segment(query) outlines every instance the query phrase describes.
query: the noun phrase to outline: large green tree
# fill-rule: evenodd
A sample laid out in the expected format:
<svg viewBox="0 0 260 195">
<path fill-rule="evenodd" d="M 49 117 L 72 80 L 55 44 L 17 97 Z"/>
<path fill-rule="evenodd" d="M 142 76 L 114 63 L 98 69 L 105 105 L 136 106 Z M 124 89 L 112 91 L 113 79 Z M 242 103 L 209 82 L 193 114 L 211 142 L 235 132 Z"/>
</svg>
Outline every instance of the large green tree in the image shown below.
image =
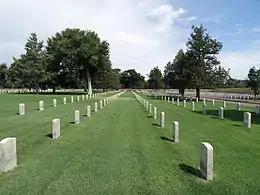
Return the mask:
<svg viewBox="0 0 260 195">
<path fill-rule="evenodd" d="M 0 87 L 4 88 L 5 86 L 6 88 L 6 84 L 8 75 L 8 68 L 6 63 L 2 63 L 1 65 L 0 63 Z"/>
<path fill-rule="evenodd" d="M 130 70 L 126 70 L 122 72 L 120 80 L 121 83 L 123 88 L 144 88 L 145 83 L 145 79 L 144 76 L 143 76 L 139 73 L 137 73 L 135 69 L 128 69 Z"/>
<path fill-rule="evenodd" d="M 42 85 L 44 85 L 48 76 L 47 73 L 47 62 L 46 53 L 44 49 L 43 42 L 38 40 L 37 35 L 36 33 L 32 33 L 28 39 L 26 44 L 25 45 L 25 54 L 21 54 L 19 58 L 14 58 L 14 62 L 11 65 L 9 74 L 8 74 L 10 78 L 9 78 L 16 87 L 25 87 L 30 89 L 34 89 L 38 91 L 40 88 L 45 87 Z"/>
<path fill-rule="evenodd" d="M 51 79 L 53 87 L 57 87 L 57 84 L 63 85 L 67 86 L 69 82 L 75 87 L 83 87 L 88 90 L 91 95 L 92 91 L 92 79 L 97 75 L 99 75 L 100 80 L 104 79 L 110 70 L 111 69 L 110 54 L 109 56 L 110 50 L 108 42 L 100 40 L 98 34 L 93 31 L 76 29 L 66 29 L 61 32 L 56 34 L 52 37 L 48 39 L 47 43 L 47 53 L 50 57 L 49 58 L 50 63 L 48 69 L 51 73 Z M 103 87 L 105 87 L 104 84 L 106 82 L 103 82 Z"/>
<path fill-rule="evenodd" d="M 189 63 L 185 52 L 181 49 L 180 49 L 174 59 L 172 63 L 170 62 L 168 62 L 164 70 L 164 77 L 165 81 L 169 87 L 179 89 L 179 93 L 183 96 L 184 96 L 185 89 L 189 87 L 190 83 L 188 68 Z"/>
<path fill-rule="evenodd" d="M 164 87 L 164 83 L 163 78 L 161 71 L 158 67 L 159 66 L 157 66 L 153 68 L 148 75 L 148 85 L 150 89 L 154 89 L 156 90 L 160 89 Z"/>
<path fill-rule="evenodd" d="M 260 92 L 260 69 L 255 69 L 257 68 L 253 67 L 249 70 L 248 77 L 248 82 L 249 88 L 250 86 L 253 91 L 255 96 L 259 94 Z"/>
<path fill-rule="evenodd" d="M 216 67 L 221 63 L 217 59 L 217 55 L 221 51 L 222 47 L 222 43 L 217 40 L 213 38 L 208 34 L 206 29 L 202 25 L 198 27 L 196 26 L 192 26 L 192 32 L 188 41 L 186 45 L 187 47 L 187 58 L 189 62 L 188 68 L 191 87 L 196 88 L 196 97 L 200 98 L 200 89 L 204 87 L 212 87 L 212 78 L 215 73 Z"/>
</svg>

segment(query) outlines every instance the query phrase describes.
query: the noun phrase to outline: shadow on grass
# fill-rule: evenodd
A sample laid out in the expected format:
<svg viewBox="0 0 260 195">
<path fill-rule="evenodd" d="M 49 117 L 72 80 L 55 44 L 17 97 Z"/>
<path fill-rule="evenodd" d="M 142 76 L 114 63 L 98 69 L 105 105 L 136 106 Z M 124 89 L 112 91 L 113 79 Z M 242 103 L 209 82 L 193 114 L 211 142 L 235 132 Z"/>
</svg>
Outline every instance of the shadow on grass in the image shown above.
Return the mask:
<svg viewBox="0 0 260 195">
<path fill-rule="evenodd" d="M 147 118 L 153 118 L 153 116 L 147 116 Z"/>
<path fill-rule="evenodd" d="M 151 124 L 154 126 L 160 127 L 160 125 L 156 123 Z"/>
<path fill-rule="evenodd" d="M 201 173 L 200 170 L 189 165 L 182 163 L 180 163 L 179 166 L 181 170 L 187 173 L 202 179 L 204 178 Z"/>
<path fill-rule="evenodd" d="M 52 133 L 50 133 L 46 135 L 46 137 L 51 138 L 53 138 Z"/>
<path fill-rule="evenodd" d="M 74 121 L 72 121 L 68 123 L 72 124 L 76 124 L 75 123 Z"/>
<path fill-rule="evenodd" d="M 230 110 L 224 109 L 224 119 L 225 119 L 238 122 L 243 122 L 243 118 L 244 112 L 242 111 L 234 110 L 236 109 Z M 209 115 L 213 116 L 211 118 L 222 120 L 218 117 L 218 110 L 214 110 L 210 109 L 206 111 L 206 114 L 203 114 L 202 111 L 194 111 L 192 112 L 204 115 Z M 251 117 L 252 123 L 256 124 L 260 124 L 260 118 L 255 112 L 251 112 Z"/>
<path fill-rule="evenodd" d="M 173 142 L 173 140 L 169 138 L 162 136 L 160 138 L 165 141 L 169 142 Z"/>
</svg>

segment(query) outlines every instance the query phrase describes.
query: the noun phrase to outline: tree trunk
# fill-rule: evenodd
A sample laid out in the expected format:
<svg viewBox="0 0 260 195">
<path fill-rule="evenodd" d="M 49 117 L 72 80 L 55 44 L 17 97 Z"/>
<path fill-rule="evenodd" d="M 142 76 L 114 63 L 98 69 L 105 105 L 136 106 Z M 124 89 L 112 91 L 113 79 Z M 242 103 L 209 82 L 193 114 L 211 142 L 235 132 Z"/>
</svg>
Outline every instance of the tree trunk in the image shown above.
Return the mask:
<svg viewBox="0 0 260 195">
<path fill-rule="evenodd" d="M 185 89 L 184 88 L 180 88 L 179 90 L 179 94 L 183 97 L 184 97 L 185 91 Z"/>
<path fill-rule="evenodd" d="M 54 93 L 56 92 L 56 88 L 54 86 L 52 89 L 53 94 Z"/>
<path fill-rule="evenodd" d="M 196 96 L 198 99 L 199 101 L 200 99 L 200 88 L 196 87 Z"/>
<path fill-rule="evenodd" d="M 92 86 L 90 74 L 88 70 L 87 71 L 87 75 L 88 89 L 88 94 L 92 94 Z"/>
</svg>

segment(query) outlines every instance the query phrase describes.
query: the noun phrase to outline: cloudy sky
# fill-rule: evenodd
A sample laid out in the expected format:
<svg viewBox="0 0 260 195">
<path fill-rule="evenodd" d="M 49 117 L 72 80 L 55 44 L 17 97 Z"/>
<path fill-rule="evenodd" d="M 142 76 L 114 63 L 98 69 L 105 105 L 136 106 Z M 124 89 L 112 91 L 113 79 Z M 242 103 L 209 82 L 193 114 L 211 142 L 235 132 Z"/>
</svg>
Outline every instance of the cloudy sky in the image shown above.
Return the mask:
<svg viewBox="0 0 260 195">
<path fill-rule="evenodd" d="M 223 42 L 224 47 L 219 57 L 224 67 L 231 69 L 231 76 L 242 79 L 245 78 L 249 69 L 253 65 L 259 67 L 260 61 L 260 22 L 259 18 L 260 0 L 200 0 L 198 1 L 190 0 L 99 0 L 8 0 L 8 1 L 2 0 L 0 3 L 0 22 L 1 26 L 0 37 L 0 63 L 5 62 L 11 64 L 13 55 L 17 57 L 24 51 L 24 45 L 28 37 L 31 32 L 36 32 L 41 40 L 45 40 L 56 32 L 66 28 L 79 28 L 93 30 L 99 33 L 101 39 L 108 40 L 111 46 L 111 56 L 114 67 L 124 69 L 134 68 L 144 75 L 148 73 L 151 68 L 158 65 L 162 70 L 167 62 L 173 59 L 178 49 L 184 48 L 187 40 L 191 31 L 191 26 L 203 24 L 208 30 L 210 34 Z"/>
</svg>

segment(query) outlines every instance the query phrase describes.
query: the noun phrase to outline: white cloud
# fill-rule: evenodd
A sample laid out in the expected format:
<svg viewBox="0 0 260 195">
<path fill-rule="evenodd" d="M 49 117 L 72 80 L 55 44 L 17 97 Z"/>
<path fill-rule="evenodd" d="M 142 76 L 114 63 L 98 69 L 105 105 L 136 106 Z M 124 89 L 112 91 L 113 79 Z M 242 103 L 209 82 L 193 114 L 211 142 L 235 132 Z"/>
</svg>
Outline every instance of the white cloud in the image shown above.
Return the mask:
<svg viewBox="0 0 260 195">
<path fill-rule="evenodd" d="M 260 28 L 254 28 L 253 27 L 252 32 L 259 33 L 260 32 Z"/>
<path fill-rule="evenodd" d="M 166 5 L 162 5 L 151 10 L 149 14 L 147 16 L 155 21 L 157 21 L 157 26 L 155 30 L 157 32 L 164 32 L 169 30 L 174 23 L 174 22 L 182 20 L 182 16 L 188 11 L 182 8 L 181 8 L 174 10 L 173 7 L 167 4 Z"/>
<path fill-rule="evenodd" d="M 195 16 L 190 16 L 192 17 L 188 17 L 184 20 L 189 21 L 193 21 L 197 19 L 197 17 Z"/>
<path fill-rule="evenodd" d="M 260 50 L 247 50 L 249 51 L 233 52 L 229 52 L 221 53 L 219 57 L 219 59 L 224 67 L 226 68 L 230 68 L 230 73 L 232 77 L 242 79 L 246 79 L 249 69 L 253 66 L 259 67 L 260 69 L 260 60 L 259 58 L 260 54 Z"/>
<path fill-rule="evenodd" d="M 56 32 L 66 28 L 78 28 L 95 30 L 100 35 L 101 39 L 108 40 L 111 46 L 111 58 L 114 66 L 123 69 L 133 68 L 145 75 L 154 66 L 164 67 L 167 62 L 172 59 L 178 49 L 184 46 L 188 36 L 188 31 L 177 27 L 174 23 L 187 11 L 182 8 L 173 9 L 170 5 L 167 5 L 167 0 L 152 0 L 139 2 L 139 0 L 126 0 L 122 1 L 116 0 L 56 0 L 51 2 L 44 0 L 24 0 L 22 1 L 12 0 L 0 2 L 0 21 L 1 25 L 0 38 L 0 61 L 10 63 L 13 55 L 18 57 L 23 51 L 26 40 L 31 32 L 36 32 L 39 36 L 39 38 L 45 40 Z M 157 17 L 158 21 L 151 21 L 146 17 L 150 14 Z M 10 10 L 12 10 L 12 14 L 10 16 Z M 165 29 L 170 30 L 172 31 L 165 31 Z"/>
</svg>

